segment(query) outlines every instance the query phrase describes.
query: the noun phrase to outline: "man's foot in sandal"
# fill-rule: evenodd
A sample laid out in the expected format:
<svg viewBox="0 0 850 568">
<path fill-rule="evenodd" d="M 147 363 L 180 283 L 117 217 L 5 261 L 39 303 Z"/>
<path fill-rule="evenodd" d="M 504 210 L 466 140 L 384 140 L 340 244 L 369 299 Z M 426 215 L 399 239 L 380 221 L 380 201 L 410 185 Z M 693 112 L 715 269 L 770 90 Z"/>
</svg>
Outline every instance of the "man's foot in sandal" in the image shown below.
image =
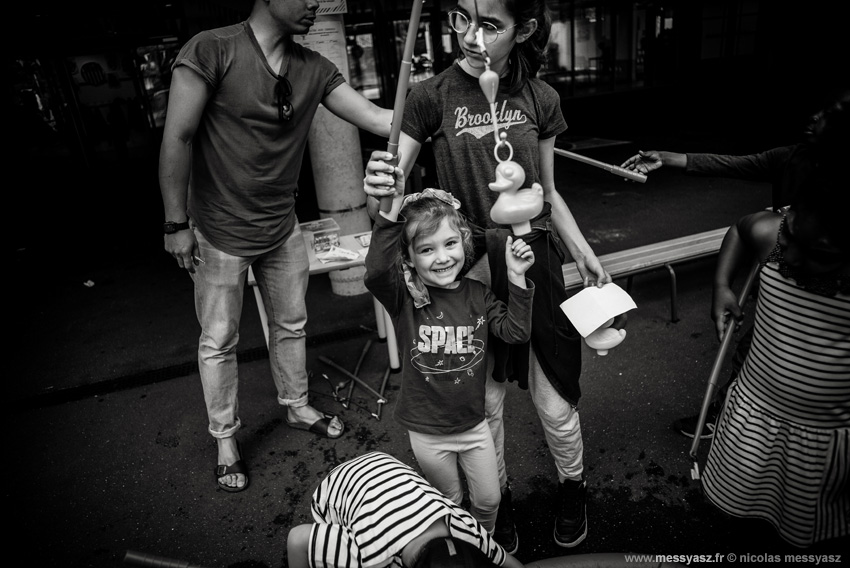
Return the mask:
<svg viewBox="0 0 850 568">
<path fill-rule="evenodd" d="M 287 408 L 286 424 L 295 429 L 306 430 L 321 436 L 331 439 L 335 439 L 340 437 L 344 430 L 344 425 L 339 417 L 321 413 L 315 409 L 309 406 L 295 408 L 291 407 Z"/>
<path fill-rule="evenodd" d="M 248 471 L 247 467 L 241 457 L 241 448 L 235 437 L 230 437 L 217 440 L 218 452 L 218 464 L 214 471 L 218 486 L 221 489 L 228 492 L 237 492 L 242 491 L 247 488 L 249 484 Z"/>
</svg>

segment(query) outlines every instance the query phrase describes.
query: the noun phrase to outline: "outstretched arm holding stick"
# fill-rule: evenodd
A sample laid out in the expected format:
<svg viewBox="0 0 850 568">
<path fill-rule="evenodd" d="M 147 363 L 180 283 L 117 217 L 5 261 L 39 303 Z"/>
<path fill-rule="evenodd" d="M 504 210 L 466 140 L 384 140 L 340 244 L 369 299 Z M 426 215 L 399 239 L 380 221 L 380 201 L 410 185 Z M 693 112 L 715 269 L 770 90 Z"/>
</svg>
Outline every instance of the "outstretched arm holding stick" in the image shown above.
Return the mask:
<svg viewBox="0 0 850 568">
<path fill-rule="evenodd" d="M 624 162 L 620 167 L 630 172 L 645 175 L 664 166 L 671 167 L 675 169 L 685 169 L 687 165 L 687 154 L 655 150 L 645 151 L 641 150 L 637 155 L 633 156 Z"/>
</svg>

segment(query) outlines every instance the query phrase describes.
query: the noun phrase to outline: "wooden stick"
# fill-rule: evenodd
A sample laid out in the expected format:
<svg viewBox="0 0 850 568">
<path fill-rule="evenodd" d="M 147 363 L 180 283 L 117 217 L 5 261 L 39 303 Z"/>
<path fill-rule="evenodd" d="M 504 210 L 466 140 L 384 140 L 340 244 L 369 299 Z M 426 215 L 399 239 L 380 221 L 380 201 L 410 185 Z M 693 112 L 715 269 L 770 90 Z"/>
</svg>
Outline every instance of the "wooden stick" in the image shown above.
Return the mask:
<svg viewBox="0 0 850 568">
<path fill-rule="evenodd" d="M 628 170 L 624 168 L 589 158 L 585 156 L 556 148 L 553 150 L 556 154 L 576 160 L 605 170 L 616 175 L 641 183 L 645 183 L 647 179 L 646 175 Z"/>
<path fill-rule="evenodd" d="M 394 101 L 392 123 L 386 151 L 394 156 L 388 163 L 394 166 L 398 164 L 398 145 L 408 84 L 411 68 L 412 56 L 418 31 L 422 8 L 425 0 L 414 0 L 410 18 Z M 380 210 L 386 213 L 392 209 L 393 196 L 387 196 L 380 199 Z"/>
<path fill-rule="evenodd" d="M 699 471 L 697 463 L 697 451 L 700 444 L 700 435 L 705 424 L 708 412 L 722 367 L 737 323 L 730 317 L 729 324 L 725 331 L 720 347 L 712 368 L 709 379 L 689 454 L 694 461 L 694 466 L 691 472 L 694 479 L 699 479 Z M 742 308 L 746 302 L 760 268 L 760 263 L 756 261 L 746 278 L 738 300 L 738 305 Z"/>
</svg>

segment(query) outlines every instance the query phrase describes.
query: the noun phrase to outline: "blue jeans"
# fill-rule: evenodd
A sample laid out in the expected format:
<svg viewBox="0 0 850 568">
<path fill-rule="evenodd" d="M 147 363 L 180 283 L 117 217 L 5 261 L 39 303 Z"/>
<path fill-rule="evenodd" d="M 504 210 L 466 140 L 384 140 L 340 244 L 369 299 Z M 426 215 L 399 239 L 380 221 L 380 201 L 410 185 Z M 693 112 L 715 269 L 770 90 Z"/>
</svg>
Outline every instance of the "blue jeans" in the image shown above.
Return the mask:
<svg viewBox="0 0 850 568">
<path fill-rule="evenodd" d="M 252 267 L 267 312 L 269 332 L 269 357 L 272 375 L 277 389 L 279 405 L 298 407 L 308 405 L 308 379 L 306 369 L 306 293 L 309 275 L 309 261 L 300 228 L 296 223 L 293 234 L 277 248 L 260 255 L 247 257 L 234 256 L 214 248 L 195 227 L 194 230 L 204 264 L 195 267 L 194 282 L 196 312 L 201 328 L 198 352 L 198 363 L 209 421 L 209 431 L 214 438 L 232 437 L 241 426 L 238 412 L 238 377 L 236 351 L 248 266 Z"/>
</svg>

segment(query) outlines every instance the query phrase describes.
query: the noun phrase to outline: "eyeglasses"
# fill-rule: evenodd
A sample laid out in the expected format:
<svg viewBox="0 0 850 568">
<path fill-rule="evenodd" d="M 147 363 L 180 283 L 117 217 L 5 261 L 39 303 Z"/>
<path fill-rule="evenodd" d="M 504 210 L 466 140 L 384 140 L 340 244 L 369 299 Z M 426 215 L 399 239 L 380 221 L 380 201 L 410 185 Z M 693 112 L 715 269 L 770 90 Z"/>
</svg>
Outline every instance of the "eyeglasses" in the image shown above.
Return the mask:
<svg viewBox="0 0 850 568">
<path fill-rule="evenodd" d="M 293 106 L 289 99 L 292 94 L 292 86 L 285 75 L 282 77 L 278 77 L 277 83 L 275 89 L 275 94 L 278 108 L 279 120 L 282 122 L 286 122 L 290 120 L 294 113 Z"/>
<path fill-rule="evenodd" d="M 471 25 L 469 18 L 461 12 L 454 10 L 448 13 L 448 21 L 450 26 L 456 33 L 463 34 L 467 33 Z M 498 39 L 500 35 L 505 33 L 509 29 L 518 25 L 518 22 L 504 29 L 500 30 L 493 24 L 489 22 L 483 22 L 477 26 L 482 30 L 484 43 L 488 44 L 492 44 Z"/>
</svg>

